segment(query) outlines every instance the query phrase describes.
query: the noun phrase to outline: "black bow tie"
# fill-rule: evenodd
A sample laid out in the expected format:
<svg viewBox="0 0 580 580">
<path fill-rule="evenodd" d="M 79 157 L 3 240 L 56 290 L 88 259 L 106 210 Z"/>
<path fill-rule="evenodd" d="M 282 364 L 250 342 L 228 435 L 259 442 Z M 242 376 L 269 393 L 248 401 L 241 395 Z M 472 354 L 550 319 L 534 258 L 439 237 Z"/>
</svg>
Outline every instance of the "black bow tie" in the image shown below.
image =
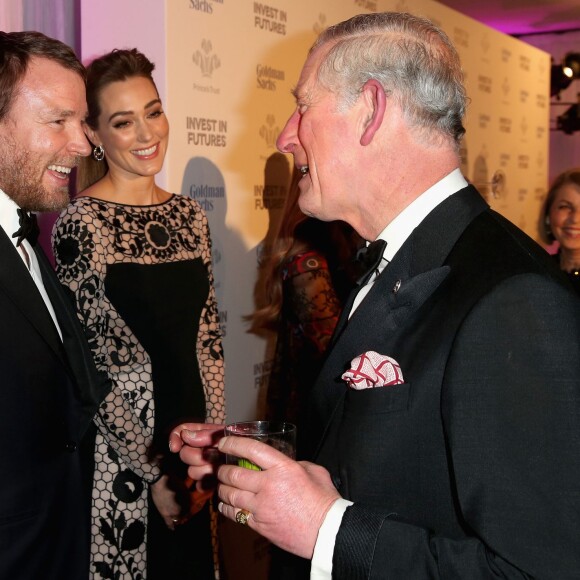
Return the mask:
<svg viewBox="0 0 580 580">
<path fill-rule="evenodd" d="M 361 286 L 365 285 L 372 275 L 380 265 L 387 242 L 382 239 L 377 239 L 369 245 L 360 249 L 357 254 L 357 262 L 359 263 L 360 271 L 360 275 L 356 283 L 357 285 Z"/>
<path fill-rule="evenodd" d="M 20 246 L 25 237 L 31 245 L 35 246 L 39 233 L 36 215 L 32 213 L 29 213 L 19 208 L 17 210 L 20 228 L 11 236 L 17 239 L 16 247 Z"/>
</svg>

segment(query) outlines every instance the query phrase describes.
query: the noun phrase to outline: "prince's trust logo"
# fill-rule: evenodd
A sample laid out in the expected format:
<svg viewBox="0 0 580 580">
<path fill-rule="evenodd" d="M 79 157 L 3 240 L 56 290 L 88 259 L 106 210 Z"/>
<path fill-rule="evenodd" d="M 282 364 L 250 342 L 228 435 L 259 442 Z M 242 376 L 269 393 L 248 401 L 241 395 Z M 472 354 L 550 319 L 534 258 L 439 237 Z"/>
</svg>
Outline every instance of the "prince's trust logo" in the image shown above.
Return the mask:
<svg viewBox="0 0 580 580">
<path fill-rule="evenodd" d="M 221 64 L 220 58 L 213 52 L 212 42 L 208 39 L 202 39 L 201 44 L 201 48 L 196 50 L 192 56 L 192 60 L 200 73 L 204 82 L 199 83 L 194 81 L 193 85 L 193 89 L 197 91 L 214 95 L 219 95 L 221 91 L 220 87 L 215 87 L 211 84 L 211 80 L 215 71 L 220 68 Z"/>
<path fill-rule="evenodd" d="M 192 57 L 193 62 L 198 66 L 201 71 L 203 77 L 211 78 L 214 71 L 221 66 L 221 62 L 218 56 L 212 53 L 212 44 L 210 40 L 206 39 L 202 39 L 201 46 L 201 50 L 196 50 Z"/>
<path fill-rule="evenodd" d="M 260 137 L 263 138 L 266 143 L 268 148 L 274 148 L 278 136 L 280 132 L 280 128 L 276 124 L 275 116 L 271 114 L 267 115 L 265 124 L 260 128 L 259 133 Z"/>
</svg>

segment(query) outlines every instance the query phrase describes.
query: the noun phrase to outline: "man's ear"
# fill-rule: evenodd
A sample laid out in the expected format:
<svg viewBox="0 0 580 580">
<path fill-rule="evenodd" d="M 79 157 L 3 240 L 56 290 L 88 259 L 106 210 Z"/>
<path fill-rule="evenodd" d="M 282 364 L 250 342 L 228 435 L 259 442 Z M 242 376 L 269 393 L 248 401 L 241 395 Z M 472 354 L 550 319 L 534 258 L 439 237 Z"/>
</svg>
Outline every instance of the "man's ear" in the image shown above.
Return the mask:
<svg viewBox="0 0 580 580">
<path fill-rule="evenodd" d="M 83 129 L 87 138 L 93 145 L 97 146 L 101 144 L 101 141 L 98 136 L 96 132 L 85 122 L 83 124 Z"/>
<path fill-rule="evenodd" d="M 369 79 L 364 85 L 362 89 L 362 96 L 365 101 L 366 109 L 368 116 L 365 122 L 364 131 L 360 140 L 361 145 L 365 146 L 370 144 L 373 139 L 375 134 L 381 126 L 386 108 L 386 95 L 384 89 L 380 83 L 374 79 Z"/>
</svg>

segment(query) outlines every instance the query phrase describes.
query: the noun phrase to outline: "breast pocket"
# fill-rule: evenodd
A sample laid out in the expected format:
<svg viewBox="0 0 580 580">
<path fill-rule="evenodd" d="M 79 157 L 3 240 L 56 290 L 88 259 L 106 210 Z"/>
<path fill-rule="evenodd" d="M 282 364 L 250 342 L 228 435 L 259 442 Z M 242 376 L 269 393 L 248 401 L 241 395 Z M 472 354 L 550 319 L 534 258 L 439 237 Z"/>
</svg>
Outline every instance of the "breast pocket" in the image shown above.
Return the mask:
<svg viewBox="0 0 580 580">
<path fill-rule="evenodd" d="M 359 416 L 360 415 L 379 415 L 406 411 L 409 403 L 411 383 L 404 383 L 399 385 L 372 388 L 359 390 L 349 389 L 346 394 L 344 410 L 345 417 L 349 415 Z"/>
<path fill-rule="evenodd" d="M 396 472 L 392 469 L 394 465 L 400 465 L 400 457 L 408 446 L 403 437 L 409 430 L 409 408 L 411 397 L 411 383 L 405 383 L 400 385 L 361 390 L 362 391 L 349 390 L 345 398 L 341 425 L 337 442 L 337 453 L 341 485 L 340 492 L 353 499 L 381 502 L 386 487 L 395 483 Z"/>
</svg>

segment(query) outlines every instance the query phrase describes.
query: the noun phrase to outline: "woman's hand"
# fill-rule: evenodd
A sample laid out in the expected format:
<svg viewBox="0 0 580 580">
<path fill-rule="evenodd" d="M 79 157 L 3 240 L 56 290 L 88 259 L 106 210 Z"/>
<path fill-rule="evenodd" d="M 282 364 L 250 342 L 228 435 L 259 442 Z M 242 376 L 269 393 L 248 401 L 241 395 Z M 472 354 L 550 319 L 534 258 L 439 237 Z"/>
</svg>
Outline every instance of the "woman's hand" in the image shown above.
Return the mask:
<svg viewBox="0 0 580 580">
<path fill-rule="evenodd" d="M 176 427 L 170 435 L 169 444 L 170 451 L 179 454 L 182 461 L 189 466 L 188 474 L 191 479 L 196 482 L 196 487 L 199 492 L 208 491 L 215 488 L 216 472 L 221 460 L 220 454 L 217 450 L 218 441 L 223 435 L 223 425 L 195 423 L 184 423 Z"/>
<path fill-rule="evenodd" d="M 151 497 L 159 513 L 162 517 L 165 523 L 170 530 L 174 530 L 176 526 L 182 523 L 182 519 L 184 511 L 178 500 L 179 492 L 174 483 L 167 475 L 163 475 L 158 481 L 151 485 Z"/>
</svg>

